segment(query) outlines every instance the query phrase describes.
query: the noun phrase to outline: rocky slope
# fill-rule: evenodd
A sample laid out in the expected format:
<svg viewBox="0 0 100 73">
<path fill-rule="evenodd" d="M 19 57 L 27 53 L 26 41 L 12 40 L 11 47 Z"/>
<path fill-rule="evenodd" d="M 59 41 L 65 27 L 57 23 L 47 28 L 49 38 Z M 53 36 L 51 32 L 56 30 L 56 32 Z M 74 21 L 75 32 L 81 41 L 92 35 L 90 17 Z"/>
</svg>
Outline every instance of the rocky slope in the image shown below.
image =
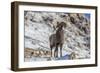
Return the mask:
<svg viewBox="0 0 100 73">
<path fill-rule="evenodd" d="M 65 34 L 64 33 L 65 39 L 64 37 L 65 41 L 65 42 L 63 46 L 63 56 L 69 55 L 74 52 L 75 56 L 75 59 L 86 59 L 90 58 L 90 16 L 89 14 L 73 13 L 67 13 L 57 12 L 59 13 L 51 12 L 37 12 L 29 11 L 25 11 L 24 17 L 25 33 L 24 37 L 25 39 L 25 49 L 28 48 L 30 48 L 34 50 L 41 50 L 41 49 L 43 50 L 50 51 L 49 40 L 50 35 L 54 33 L 55 33 L 56 25 L 57 27 L 57 22 L 65 22 L 66 24 L 66 29 L 64 30 Z M 41 61 L 48 60 L 48 58 L 44 58 L 42 56 L 42 58 L 40 57 L 36 59 L 37 58 L 33 56 L 29 58 L 25 57 L 25 61 Z M 56 60 L 53 58 L 49 58 L 49 60 Z M 64 57 L 64 60 L 69 59 Z M 28 56 L 27 54 L 26 56 Z"/>
</svg>

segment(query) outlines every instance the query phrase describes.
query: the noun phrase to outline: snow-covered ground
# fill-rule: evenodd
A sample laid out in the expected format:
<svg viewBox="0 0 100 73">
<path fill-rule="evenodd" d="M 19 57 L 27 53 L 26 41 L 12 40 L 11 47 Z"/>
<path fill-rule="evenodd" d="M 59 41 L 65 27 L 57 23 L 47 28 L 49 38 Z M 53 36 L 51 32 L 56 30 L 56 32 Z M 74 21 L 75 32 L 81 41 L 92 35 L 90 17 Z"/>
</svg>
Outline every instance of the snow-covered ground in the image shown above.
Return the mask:
<svg viewBox="0 0 100 73">
<path fill-rule="evenodd" d="M 24 39 L 25 37 L 25 49 L 28 48 L 34 49 L 37 50 L 41 50 L 39 49 L 50 51 L 49 40 L 50 35 L 54 33 L 55 33 L 55 31 L 54 27 L 58 26 L 57 25 L 57 22 L 65 22 L 66 24 L 66 29 L 64 31 L 65 35 L 64 33 L 65 38 L 63 39 L 65 39 L 62 51 L 63 55 L 63 57 L 62 58 L 54 59 L 56 58 L 44 57 L 33 57 L 35 56 L 29 57 L 25 57 L 25 61 L 43 61 L 47 60 L 45 61 L 52 60 L 62 60 L 71 59 L 67 57 L 73 52 L 74 52 L 76 57 L 74 58 L 77 59 L 85 59 L 90 58 L 90 21 L 89 17 L 85 16 L 88 14 L 72 13 L 63 13 L 57 12 L 59 13 L 51 12 L 40 12 L 28 11 L 24 11 L 25 14 L 24 15 L 25 32 Z M 89 13 L 88 16 L 90 16 Z M 28 56 L 27 54 L 26 56 Z"/>
</svg>

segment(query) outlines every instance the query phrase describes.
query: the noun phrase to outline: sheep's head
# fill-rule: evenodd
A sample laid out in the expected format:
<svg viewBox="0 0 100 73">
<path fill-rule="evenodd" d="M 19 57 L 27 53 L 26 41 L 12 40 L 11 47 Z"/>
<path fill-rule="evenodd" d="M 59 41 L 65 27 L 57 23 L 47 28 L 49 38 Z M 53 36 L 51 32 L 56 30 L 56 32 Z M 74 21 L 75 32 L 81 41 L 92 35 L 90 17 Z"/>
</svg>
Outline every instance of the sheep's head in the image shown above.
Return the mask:
<svg viewBox="0 0 100 73">
<path fill-rule="evenodd" d="M 62 27 L 66 28 L 66 23 L 64 22 L 57 22 L 57 24 L 56 28 Z"/>
</svg>

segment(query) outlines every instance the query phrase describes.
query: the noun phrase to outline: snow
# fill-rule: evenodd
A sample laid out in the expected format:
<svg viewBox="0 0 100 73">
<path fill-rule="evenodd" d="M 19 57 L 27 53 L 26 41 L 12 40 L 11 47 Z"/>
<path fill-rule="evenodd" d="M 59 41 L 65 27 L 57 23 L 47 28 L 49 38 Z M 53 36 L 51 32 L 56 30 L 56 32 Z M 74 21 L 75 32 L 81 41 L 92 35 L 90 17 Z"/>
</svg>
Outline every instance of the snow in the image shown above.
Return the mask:
<svg viewBox="0 0 100 73">
<path fill-rule="evenodd" d="M 40 61 L 57 60 L 70 60 L 70 58 L 68 58 L 73 51 L 76 55 L 76 58 L 74 59 L 85 59 L 90 58 L 90 46 L 83 45 L 86 44 L 90 44 L 90 39 L 86 39 L 87 37 L 90 38 L 90 26 L 89 26 L 90 24 L 88 23 L 90 19 L 86 16 L 87 14 L 83 13 L 85 14 L 81 14 L 79 15 L 84 17 L 84 20 L 80 20 L 77 15 L 77 14 L 68 13 L 69 14 L 66 13 L 60 13 L 50 12 L 52 13 L 46 12 L 39 12 L 29 11 L 25 11 L 25 16 L 24 14 L 25 22 L 24 20 L 25 29 L 25 33 L 24 37 L 25 41 L 25 49 L 28 48 L 34 49 L 37 50 L 41 50 L 39 49 L 50 51 L 49 38 L 51 34 L 55 33 L 55 29 L 53 27 L 57 26 L 57 22 L 65 22 L 67 26 L 66 27 L 64 31 L 65 41 L 63 46 L 62 53 L 63 57 L 55 59 L 54 57 L 50 58 L 51 57 L 33 57 L 35 56 L 29 57 L 25 57 L 25 61 L 27 62 L 28 60 L 28 62 L 33 61 Z M 70 21 L 70 17 L 71 15 L 77 22 L 82 21 L 81 25 L 77 25 L 76 23 L 74 24 Z M 84 33 L 85 30 L 85 28 L 88 33 Z M 85 20 L 86 18 L 88 21 L 87 23 Z M 86 24 L 88 24 L 88 28 L 87 26 Z M 70 16 L 69 16 L 67 15 L 70 14 Z M 82 29 L 83 27 L 84 29 Z M 29 56 L 28 54 L 27 56 Z M 89 14 L 88 15 L 89 17 Z"/>
</svg>

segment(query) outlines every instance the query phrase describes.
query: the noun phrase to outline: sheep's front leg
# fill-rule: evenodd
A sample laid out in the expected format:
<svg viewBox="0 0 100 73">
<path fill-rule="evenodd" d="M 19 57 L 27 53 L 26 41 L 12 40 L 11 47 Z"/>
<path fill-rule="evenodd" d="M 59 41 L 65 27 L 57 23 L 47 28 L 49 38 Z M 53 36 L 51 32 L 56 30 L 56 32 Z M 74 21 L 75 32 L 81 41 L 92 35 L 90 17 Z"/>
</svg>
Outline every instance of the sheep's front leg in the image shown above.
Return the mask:
<svg viewBox="0 0 100 73">
<path fill-rule="evenodd" d="M 60 57 L 62 57 L 62 43 L 60 46 Z"/>
<path fill-rule="evenodd" d="M 54 52 L 54 57 L 58 57 L 58 52 L 57 47 Z"/>
<path fill-rule="evenodd" d="M 54 57 L 58 57 L 58 46 L 57 44 L 54 52 Z"/>
</svg>

